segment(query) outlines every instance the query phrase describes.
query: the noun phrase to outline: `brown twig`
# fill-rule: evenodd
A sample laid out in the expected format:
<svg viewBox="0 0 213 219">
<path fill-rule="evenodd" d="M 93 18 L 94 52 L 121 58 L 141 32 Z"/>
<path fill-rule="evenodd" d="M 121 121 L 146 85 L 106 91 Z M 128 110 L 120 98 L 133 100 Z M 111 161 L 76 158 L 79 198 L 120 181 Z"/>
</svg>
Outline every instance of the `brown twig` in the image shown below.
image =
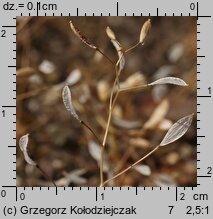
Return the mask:
<svg viewBox="0 0 213 219">
<path fill-rule="evenodd" d="M 57 186 L 52 178 L 39 166 L 41 165 L 36 164 L 36 166 L 45 177 L 51 182 L 52 182 L 52 183 L 56 188 Z"/>
<path fill-rule="evenodd" d="M 102 144 L 99 138 L 96 134 L 94 130 L 93 132 L 93 129 L 83 121 L 82 120 L 80 121 L 82 125 L 88 129 L 93 135 L 96 139 L 101 146 Z"/>
<path fill-rule="evenodd" d="M 104 181 L 103 185 L 104 185 L 111 181 L 112 180 L 116 179 L 118 177 L 126 172 L 131 169 L 139 163 L 141 162 L 153 153 L 158 150 L 160 146 L 155 147 L 152 151 L 151 151 L 143 157 L 141 158 L 137 161 L 122 171 L 116 174 L 116 175 L 109 179 L 105 181 Z"/>
<path fill-rule="evenodd" d="M 100 140 L 96 134 L 90 126 L 85 123 L 85 122 L 81 120 L 82 121 L 80 121 L 82 125 L 86 127 L 94 136 L 98 142 L 101 146 L 101 153 L 100 166 L 100 184 L 104 183 L 103 182 L 103 162 L 101 162 L 103 160 L 104 154 L 104 147 Z"/>
<path fill-rule="evenodd" d="M 112 60 L 103 52 L 98 48 L 96 46 L 96 51 L 99 52 L 102 56 L 103 54 L 103 58 L 104 56 L 114 67 L 114 64 Z"/>
<path fill-rule="evenodd" d="M 143 85 L 139 85 L 131 87 L 123 88 L 119 89 L 119 92 L 133 91 L 141 89 L 144 89 L 148 87 L 151 87 L 151 85 L 147 84 Z"/>
<path fill-rule="evenodd" d="M 139 42 L 137 43 L 128 49 L 124 51 L 126 52 L 124 53 L 127 53 L 138 47 L 141 43 Z"/>
</svg>

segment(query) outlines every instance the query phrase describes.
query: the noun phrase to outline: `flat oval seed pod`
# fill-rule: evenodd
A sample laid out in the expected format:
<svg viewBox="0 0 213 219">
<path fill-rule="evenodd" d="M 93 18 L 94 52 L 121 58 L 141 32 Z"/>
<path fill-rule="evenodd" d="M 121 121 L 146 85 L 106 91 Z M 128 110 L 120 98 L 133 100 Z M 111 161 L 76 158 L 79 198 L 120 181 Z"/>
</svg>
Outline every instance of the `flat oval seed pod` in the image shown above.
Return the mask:
<svg viewBox="0 0 213 219">
<path fill-rule="evenodd" d="M 180 119 L 175 123 L 172 126 L 168 131 L 164 138 L 160 144 L 159 146 L 165 146 L 177 140 L 183 136 L 186 133 L 190 126 L 192 122 L 193 116 L 193 114 L 191 114 L 191 115 L 184 117 Z"/>
<path fill-rule="evenodd" d="M 74 118 L 80 122 L 81 122 L 78 115 L 77 114 L 72 103 L 71 94 L 70 90 L 68 86 L 65 86 L 63 89 L 62 94 L 63 102 L 67 111 L 69 111 Z"/>
<path fill-rule="evenodd" d="M 22 151 L 26 151 L 29 139 L 28 135 L 29 136 L 28 132 L 26 135 L 22 136 L 19 140 L 19 146 L 21 150 Z"/>
<path fill-rule="evenodd" d="M 90 42 L 84 35 L 82 35 L 79 29 L 73 25 L 72 21 L 70 21 L 70 26 L 75 35 L 84 43 L 88 46 L 93 49 L 97 49 L 97 47 Z"/>
<path fill-rule="evenodd" d="M 36 162 L 35 162 L 30 158 L 28 154 L 27 149 L 29 139 L 28 135 L 29 137 L 29 134 L 25 134 L 27 135 L 22 136 L 19 141 L 19 146 L 21 150 L 23 153 L 25 161 L 29 164 L 35 166 L 37 165 Z"/>
<path fill-rule="evenodd" d="M 139 42 L 143 44 L 147 35 L 151 28 L 151 20 L 149 19 L 143 24 L 140 34 Z"/>
<path fill-rule="evenodd" d="M 106 32 L 108 36 L 111 40 L 116 40 L 116 37 L 114 33 L 110 27 L 109 26 L 106 28 Z"/>
<path fill-rule="evenodd" d="M 156 85 L 171 84 L 181 86 L 188 86 L 188 84 L 186 84 L 186 82 L 179 78 L 175 77 L 164 77 L 166 78 L 162 78 L 157 80 L 153 82 L 148 84 L 150 86 Z"/>
</svg>

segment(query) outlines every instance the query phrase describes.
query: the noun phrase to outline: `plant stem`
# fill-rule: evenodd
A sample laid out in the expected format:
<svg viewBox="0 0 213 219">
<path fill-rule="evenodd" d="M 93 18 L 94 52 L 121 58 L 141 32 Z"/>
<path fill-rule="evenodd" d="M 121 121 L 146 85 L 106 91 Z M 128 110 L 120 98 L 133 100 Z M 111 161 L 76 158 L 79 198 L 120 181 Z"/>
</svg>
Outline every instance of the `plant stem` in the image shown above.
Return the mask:
<svg viewBox="0 0 213 219">
<path fill-rule="evenodd" d="M 82 121 L 80 121 L 82 125 L 88 129 L 93 135 L 96 139 L 101 146 L 102 144 L 100 140 L 96 134 L 90 126 L 85 123 L 85 122 L 81 120 Z"/>
<path fill-rule="evenodd" d="M 151 86 L 148 84 L 145 85 L 140 85 L 131 87 L 123 88 L 119 89 L 120 92 L 133 91 L 140 89 L 143 89 Z"/>
<path fill-rule="evenodd" d="M 97 140 L 98 142 L 101 146 L 101 150 L 100 165 L 100 186 L 102 186 L 103 182 L 103 165 L 104 153 L 104 149 L 103 145 L 96 134 L 89 125 L 88 125 L 83 121 L 81 119 L 80 123 L 81 121 L 81 124 L 85 126 L 94 136 Z"/>
<path fill-rule="evenodd" d="M 54 181 L 42 168 L 37 164 L 36 165 L 36 166 L 47 179 L 51 182 L 52 182 L 52 184 L 56 187 L 57 187 Z"/>
<path fill-rule="evenodd" d="M 141 43 L 139 41 L 138 43 L 129 48 L 130 49 L 125 50 L 125 53 L 127 53 L 139 46 Z"/>
<path fill-rule="evenodd" d="M 96 51 L 97 51 L 101 54 L 114 66 L 114 64 L 112 60 L 104 53 L 98 48 L 96 46 Z"/>
<path fill-rule="evenodd" d="M 114 99 L 111 105 L 111 108 L 110 108 L 108 117 L 107 124 L 104 137 L 102 145 L 101 153 L 100 166 L 100 171 L 102 178 L 101 176 L 102 182 L 101 180 L 100 186 L 102 187 L 104 183 L 103 180 L 103 163 L 104 153 L 104 149 L 106 144 L 106 140 L 109 132 L 109 128 L 111 120 L 112 115 L 112 111 L 116 101 L 119 94 L 119 90 L 118 90 L 115 95 Z"/>
<path fill-rule="evenodd" d="M 114 89 L 116 84 L 119 83 L 118 76 L 120 75 L 116 74 L 116 78 L 115 78 L 113 86 L 110 97 L 109 112 L 106 128 L 102 145 L 101 153 L 100 164 L 100 176 L 101 181 L 100 186 L 102 187 L 108 180 L 104 182 L 103 181 L 103 165 L 104 149 L 106 144 L 106 140 L 108 135 L 110 123 L 111 122 L 112 112 L 113 109 L 117 99 L 120 92 L 133 90 L 136 89 L 140 88 L 144 88 L 148 87 L 148 85 L 136 86 L 137 87 L 124 88 L 122 89 L 118 87 L 117 91 L 116 91 L 114 99 L 113 98 Z M 119 173 L 118 177 L 120 175 Z M 117 81 L 118 79 L 118 83 Z"/>
<path fill-rule="evenodd" d="M 155 147 L 152 151 L 151 151 L 143 157 L 141 158 L 137 161 L 122 171 L 117 174 L 111 178 L 105 181 L 103 184 L 104 185 L 111 181 L 112 180 L 116 179 L 118 177 L 126 172 L 131 169 L 139 163 L 145 159 L 153 153 L 158 150 L 160 146 Z"/>
<path fill-rule="evenodd" d="M 112 111 L 114 107 L 116 101 L 118 97 L 120 91 L 118 89 L 113 100 L 111 104 L 111 106 L 109 112 L 107 123 L 107 124 L 104 137 L 103 142 L 103 146 L 105 147 L 107 137 L 110 124 L 112 115 Z"/>
<path fill-rule="evenodd" d="M 103 167 L 104 153 L 104 147 L 103 144 L 101 148 L 100 163 L 100 171 L 99 169 L 100 173 L 100 187 L 102 187 L 104 182 L 103 171 Z"/>
<path fill-rule="evenodd" d="M 120 89 L 119 82 L 119 74 L 118 69 L 119 63 L 121 59 L 121 57 L 117 62 L 115 66 L 116 76 L 115 80 L 114 81 L 110 96 L 109 109 L 109 113 L 107 121 L 107 123 L 104 136 L 101 150 L 100 163 L 100 187 L 104 186 L 103 185 L 104 180 L 103 179 L 103 164 L 104 154 L 104 150 L 106 143 L 107 138 L 112 115 L 112 111 L 118 96 L 119 92 L 119 87 Z M 118 87 L 118 88 L 115 95 L 114 100 L 113 97 L 114 91 L 116 84 Z"/>
</svg>

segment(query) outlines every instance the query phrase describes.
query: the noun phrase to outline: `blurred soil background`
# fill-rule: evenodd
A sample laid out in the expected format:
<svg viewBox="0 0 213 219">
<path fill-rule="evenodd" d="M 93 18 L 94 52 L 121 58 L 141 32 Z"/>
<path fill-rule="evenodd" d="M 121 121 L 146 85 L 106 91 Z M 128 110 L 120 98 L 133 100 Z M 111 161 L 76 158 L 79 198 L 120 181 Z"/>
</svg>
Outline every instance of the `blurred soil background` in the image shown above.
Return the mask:
<svg viewBox="0 0 213 219">
<path fill-rule="evenodd" d="M 61 96 L 62 88 L 68 83 L 72 93 L 73 103 L 80 118 L 89 124 L 96 132 L 99 137 L 103 139 L 108 113 L 109 95 L 115 76 L 114 68 L 105 58 L 81 42 L 70 29 L 69 23 L 70 19 L 92 43 L 102 49 L 112 60 L 117 61 L 117 54 L 106 34 L 105 30 L 108 25 L 112 28 L 123 48 L 127 49 L 138 42 L 141 27 L 148 17 L 19 17 L 17 21 L 17 146 L 20 136 L 30 133 L 30 139 L 28 149 L 30 155 L 54 180 L 58 186 L 99 186 L 99 171 L 98 162 L 99 146 L 89 131 L 83 127 L 66 111 Z M 163 77 L 170 76 L 182 78 L 190 86 L 184 87 L 163 85 L 140 91 L 121 94 L 118 99 L 114 111 L 106 148 L 105 179 L 111 177 L 146 154 L 155 146 L 159 144 L 172 123 L 185 116 L 196 112 L 196 17 L 151 17 L 152 27 L 149 33 L 144 46 L 140 46 L 126 55 L 126 63 L 124 71 L 121 75 L 120 80 L 123 84 L 148 83 Z M 138 169 L 132 169 L 107 185 L 110 186 L 196 186 L 196 115 L 189 130 L 181 139 L 161 149 L 146 159 Z M 51 186 L 50 182 L 36 169 L 25 162 L 18 146 L 17 149 L 17 186 Z M 153 112 L 157 110 L 156 114 L 153 119 Z"/>
</svg>

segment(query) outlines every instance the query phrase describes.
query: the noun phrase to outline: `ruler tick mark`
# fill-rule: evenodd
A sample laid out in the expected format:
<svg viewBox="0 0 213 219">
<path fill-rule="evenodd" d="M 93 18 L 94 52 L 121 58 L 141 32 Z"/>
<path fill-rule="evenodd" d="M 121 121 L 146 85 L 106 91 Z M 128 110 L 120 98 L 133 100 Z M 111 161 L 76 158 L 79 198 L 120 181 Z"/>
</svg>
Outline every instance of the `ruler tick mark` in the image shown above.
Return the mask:
<svg viewBox="0 0 213 219">
<path fill-rule="evenodd" d="M 199 15 L 199 18 L 211 18 L 211 16 L 203 16 Z"/>
<path fill-rule="evenodd" d="M 5 108 L 15 107 L 17 106 L 1 106 Z"/>
<path fill-rule="evenodd" d="M 96 186 L 95 191 L 95 200 L 98 201 L 98 191 Z"/>
<path fill-rule="evenodd" d="M 14 28 L 15 27 L 16 29 L 16 26 L 8 25 L 3 25 L 2 28 L 10 28 L 10 27 Z"/>
<path fill-rule="evenodd" d="M 201 98 L 211 98 L 211 95 L 199 95 L 196 97 Z"/>
<path fill-rule="evenodd" d="M 197 8 L 196 6 L 197 14 L 197 21 L 199 17 L 199 3 L 197 1 Z"/>
<path fill-rule="evenodd" d="M 179 188 L 175 187 L 175 200 L 178 201 L 178 189 Z"/>
<path fill-rule="evenodd" d="M 211 175 L 198 175 L 197 178 L 211 178 Z"/>
<path fill-rule="evenodd" d="M 16 202 L 18 199 L 18 190 L 16 186 Z"/>
</svg>

